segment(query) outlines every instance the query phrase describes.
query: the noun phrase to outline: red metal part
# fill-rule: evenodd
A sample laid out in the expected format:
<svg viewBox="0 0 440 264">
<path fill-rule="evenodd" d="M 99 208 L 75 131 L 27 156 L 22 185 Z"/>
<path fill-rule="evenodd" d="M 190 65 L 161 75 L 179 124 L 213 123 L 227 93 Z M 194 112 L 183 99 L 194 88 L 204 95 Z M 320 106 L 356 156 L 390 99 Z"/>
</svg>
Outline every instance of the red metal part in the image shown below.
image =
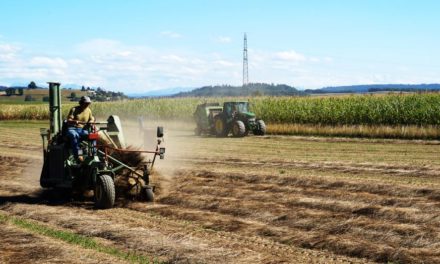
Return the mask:
<svg viewBox="0 0 440 264">
<path fill-rule="evenodd" d="M 88 139 L 91 140 L 97 140 L 99 139 L 99 135 L 96 131 L 95 133 L 91 133 L 88 135 Z"/>
</svg>

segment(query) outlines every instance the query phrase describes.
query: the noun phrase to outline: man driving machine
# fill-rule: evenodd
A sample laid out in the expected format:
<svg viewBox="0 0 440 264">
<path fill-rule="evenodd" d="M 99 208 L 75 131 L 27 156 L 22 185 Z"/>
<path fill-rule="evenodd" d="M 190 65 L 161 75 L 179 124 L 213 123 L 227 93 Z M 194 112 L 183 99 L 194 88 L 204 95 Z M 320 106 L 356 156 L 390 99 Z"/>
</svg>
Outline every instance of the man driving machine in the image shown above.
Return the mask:
<svg viewBox="0 0 440 264">
<path fill-rule="evenodd" d="M 94 122 L 95 118 L 93 117 L 91 109 L 89 107 L 91 103 L 91 99 L 87 96 L 82 96 L 79 102 L 79 106 L 73 107 L 69 112 L 67 118 L 67 122 L 68 126 L 67 135 L 70 141 L 73 151 L 74 156 L 77 160 L 81 162 L 84 160 L 80 146 L 81 137 L 88 135 L 88 130 L 83 128 L 87 123 Z"/>
</svg>

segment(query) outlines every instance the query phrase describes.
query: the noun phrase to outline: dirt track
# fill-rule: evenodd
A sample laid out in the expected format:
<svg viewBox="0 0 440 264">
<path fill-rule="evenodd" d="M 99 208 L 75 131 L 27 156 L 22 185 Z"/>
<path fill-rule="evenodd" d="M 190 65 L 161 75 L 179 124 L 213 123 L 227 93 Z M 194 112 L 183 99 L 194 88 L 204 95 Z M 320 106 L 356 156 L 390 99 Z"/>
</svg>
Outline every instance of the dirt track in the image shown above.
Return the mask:
<svg viewBox="0 0 440 264">
<path fill-rule="evenodd" d="M 110 210 L 94 210 L 91 201 L 73 201 L 67 198 L 54 197 L 39 188 L 38 182 L 41 165 L 38 130 L 30 125 L 19 129 L 16 135 L 11 135 L 11 128 L 0 126 L 0 132 L 9 135 L 0 148 L 0 214 L 27 220 L 58 230 L 65 230 L 96 239 L 100 243 L 165 262 L 178 263 L 362 263 L 370 262 L 440 263 L 440 221 L 439 161 L 435 159 L 439 153 L 439 146 L 422 142 L 407 142 L 348 140 L 312 140 L 290 137 L 273 137 L 233 139 L 194 138 L 189 131 L 170 133 L 166 139 L 167 147 L 166 161 L 157 164 L 161 177 L 152 180 L 160 184 L 160 194 L 154 204 L 132 202 L 118 203 L 118 207 Z M 23 229 L 10 222 L 0 223 L 3 236 L 0 241 L 0 262 L 19 263 L 28 257 L 37 263 L 77 263 L 124 262 L 113 256 L 96 252 Z M 20 130 L 28 136 L 24 145 L 10 144 L 20 137 Z"/>
</svg>

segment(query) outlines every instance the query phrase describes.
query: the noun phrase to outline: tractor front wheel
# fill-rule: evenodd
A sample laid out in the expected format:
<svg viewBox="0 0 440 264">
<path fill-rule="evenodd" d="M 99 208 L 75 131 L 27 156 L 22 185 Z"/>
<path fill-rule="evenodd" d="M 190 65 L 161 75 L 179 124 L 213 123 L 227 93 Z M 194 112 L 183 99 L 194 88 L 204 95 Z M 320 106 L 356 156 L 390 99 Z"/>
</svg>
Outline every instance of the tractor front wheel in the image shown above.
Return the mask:
<svg viewBox="0 0 440 264">
<path fill-rule="evenodd" d="M 115 200 L 115 189 L 114 182 L 111 176 L 107 175 L 100 175 L 98 178 L 95 188 L 95 204 L 97 208 L 104 209 L 112 208 L 114 204 Z"/>
<path fill-rule="evenodd" d="M 257 121 L 257 126 L 255 130 L 253 131 L 254 133 L 254 135 L 258 135 L 262 136 L 266 134 L 266 126 L 263 120 L 257 120 L 256 123 Z"/>
<path fill-rule="evenodd" d="M 239 120 L 235 120 L 232 127 L 232 133 L 234 137 L 241 137 L 245 136 L 246 132 L 246 128 L 243 122 Z"/>
</svg>

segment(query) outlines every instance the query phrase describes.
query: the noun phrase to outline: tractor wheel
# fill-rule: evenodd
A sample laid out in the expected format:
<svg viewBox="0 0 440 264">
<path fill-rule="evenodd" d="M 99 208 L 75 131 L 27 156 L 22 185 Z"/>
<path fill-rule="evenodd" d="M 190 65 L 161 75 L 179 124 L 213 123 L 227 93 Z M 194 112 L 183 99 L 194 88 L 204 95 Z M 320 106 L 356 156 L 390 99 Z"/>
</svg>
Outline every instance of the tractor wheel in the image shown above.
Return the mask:
<svg viewBox="0 0 440 264">
<path fill-rule="evenodd" d="M 257 122 L 257 127 L 254 131 L 254 135 L 258 135 L 262 136 L 266 134 L 266 126 L 263 120 L 259 120 L 255 121 Z"/>
<path fill-rule="evenodd" d="M 194 131 L 194 132 L 196 136 L 200 136 L 202 133 L 202 132 L 201 128 L 197 126 Z"/>
<path fill-rule="evenodd" d="M 98 208 L 103 209 L 107 209 L 113 207 L 115 200 L 115 189 L 114 182 L 111 176 L 107 175 L 100 175 L 98 178 L 95 188 L 95 206 Z"/>
<path fill-rule="evenodd" d="M 154 200 L 154 194 L 152 188 L 145 188 L 144 191 L 144 195 L 145 201 L 149 202 L 153 202 Z"/>
<path fill-rule="evenodd" d="M 249 134 L 249 130 L 247 127 L 245 130 L 244 136 L 248 136 Z"/>
<path fill-rule="evenodd" d="M 223 118 L 219 117 L 215 119 L 215 132 L 217 137 L 226 137 L 228 134 L 228 130 L 226 122 Z"/>
<path fill-rule="evenodd" d="M 241 137 L 245 136 L 246 132 L 246 128 L 243 122 L 239 120 L 235 120 L 232 127 L 232 133 L 234 137 Z"/>
</svg>

